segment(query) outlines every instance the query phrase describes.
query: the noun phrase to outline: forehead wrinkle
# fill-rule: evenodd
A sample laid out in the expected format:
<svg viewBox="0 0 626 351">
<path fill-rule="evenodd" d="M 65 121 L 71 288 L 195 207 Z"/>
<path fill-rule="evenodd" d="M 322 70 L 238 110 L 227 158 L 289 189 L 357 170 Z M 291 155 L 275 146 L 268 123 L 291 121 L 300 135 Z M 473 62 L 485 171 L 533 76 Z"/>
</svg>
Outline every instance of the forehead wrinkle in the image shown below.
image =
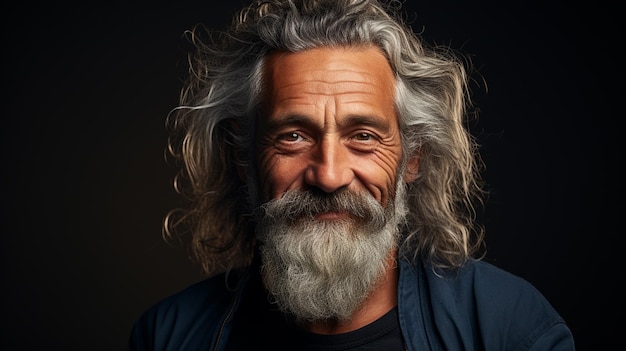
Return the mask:
<svg viewBox="0 0 626 351">
<path fill-rule="evenodd" d="M 323 69 L 310 69 L 305 71 L 308 75 L 313 76 L 326 76 L 327 72 L 332 72 L 336 75 L 332 77 L 341 76 L 339 75 L 346 76 L 355 76 L 360 77 L 365 76 L 372 77 L 376 77 L 377 75 L 366 70 L 363 70 L 356 67 L 352 67 L 352 65 L 350 69 L 343 69 L 328 67 L 328 66 Z M 333 66 L 330 63 L 329 66 Z M 357 79 L 360 81 L 363 79 Z"/>
<path fill-rule="evenodd" d="M 348 82 L 344 81 L 331 83 L 319 81 L 308 81 L 310 82 L 284 85 L 275 88 L 275 93 L 279 96 L 279 100 L 286 101 L 294 99 L 296 97 L 284 97 L 291 94 L 294 88 L 300 85 L 306 85 L 306 89 L 302 89 L 301 93 L 306 94 L 325 96 L 361 95 L 375 95 L 380 91 L 375 84 L 362 82 Z M 355 87 L 358 83 L 359 87 Z M 368 101 L 368 98 L 363 101 Z M 282 93 L 286 91 L 286 94 Z"/>
</svg>

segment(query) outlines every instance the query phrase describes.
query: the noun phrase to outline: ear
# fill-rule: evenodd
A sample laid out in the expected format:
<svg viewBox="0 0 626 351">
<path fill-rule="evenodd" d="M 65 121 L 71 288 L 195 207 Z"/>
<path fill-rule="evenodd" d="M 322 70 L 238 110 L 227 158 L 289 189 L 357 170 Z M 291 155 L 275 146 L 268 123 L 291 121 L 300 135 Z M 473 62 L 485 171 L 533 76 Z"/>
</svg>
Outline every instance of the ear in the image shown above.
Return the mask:
<svg viewBox="0 0 626 351">
<path fill-rule="evenodd" d="M 417 179 L 419 167 L 419 156 L 416 154 L 411 157 L 408 159 L 405 171 L 403 175 L 403 179 L 405 183 L 410 183 Z"/>
</svg>

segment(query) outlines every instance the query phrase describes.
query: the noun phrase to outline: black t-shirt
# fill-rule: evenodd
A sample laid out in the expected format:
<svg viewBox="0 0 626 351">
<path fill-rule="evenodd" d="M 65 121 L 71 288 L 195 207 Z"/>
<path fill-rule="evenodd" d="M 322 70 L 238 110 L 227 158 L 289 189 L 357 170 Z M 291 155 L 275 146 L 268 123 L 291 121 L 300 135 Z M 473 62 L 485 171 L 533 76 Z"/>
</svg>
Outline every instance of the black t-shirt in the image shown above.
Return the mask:
<svg viewBox="0 0 626 351">
<path fill-rule="evenodd" d="M 365 350 L 378 351 L 382 350 L 389 351 L 404 351 L 405 349 L 398 321 L 398 315 L 397 306 L 383 316 L 370 324 L 351 332 L 341 334 L 325 335 L 301 332 L 301 343 L 298 347 L 299 350 L 316 351 L 367 351 Z"/>
</svg>

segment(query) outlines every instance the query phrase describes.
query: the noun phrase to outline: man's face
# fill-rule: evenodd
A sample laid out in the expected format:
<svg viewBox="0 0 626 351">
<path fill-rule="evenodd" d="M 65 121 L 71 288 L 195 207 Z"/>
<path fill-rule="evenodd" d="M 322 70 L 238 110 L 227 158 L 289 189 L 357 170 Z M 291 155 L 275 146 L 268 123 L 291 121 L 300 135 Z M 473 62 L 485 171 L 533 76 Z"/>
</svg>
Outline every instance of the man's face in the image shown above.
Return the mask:
<svg viewBox="0 0 626 351">
<path fill-rule="evenodd" d="M 301 320 L 349 319 L 381 281 L 393 261 L 399 235 L 399 226 L 406 213 L 403 181 L 397 174 L 401 156 L 401 145 L 394 105 L 394 77 L 384 56 L 376 49 L 334 49 L 325 48 L 296 53 L 277 53 L 270 56 L 266 69 L 265 102 L 258 140 L 261 195 L 262 204 L 256 228 L 263 262 L 263 277 L 265 285 L 282 309 L 288 311 Z"/>
<path fill-rule="evenodd" d="M 263 117 L 260 123 L 258 138 L 260 195 L 262 201 L 280 198 L 287 190 L 302 190 L 316 188 L 328 194 L 344 187 L 353 192 L 367 191 L 384 207 L 392 197 L 401 156 L 401 142 L 394 100 L 395 78 L 388 62 L 380 50 L 374 47 L 345 49 L 339 48 L 319 48 L 297 53 L 274 53 L 268 59 L 266 68 Z M 321 213 L 319 219 L 338 219 L 347 214 L 341 213 Z"/>
</svg>

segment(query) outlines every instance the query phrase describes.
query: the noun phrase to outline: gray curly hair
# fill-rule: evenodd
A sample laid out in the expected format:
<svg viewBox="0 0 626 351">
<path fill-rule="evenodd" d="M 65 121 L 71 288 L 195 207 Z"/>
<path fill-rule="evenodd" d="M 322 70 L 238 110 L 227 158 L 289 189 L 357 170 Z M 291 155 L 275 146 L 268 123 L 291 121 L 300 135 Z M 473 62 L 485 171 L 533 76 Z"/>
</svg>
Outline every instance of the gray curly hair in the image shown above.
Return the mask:
<svg viewBox="0 0 626 351">
<path fill-rule="evenodd" d="M 238 168 L 254 175 L 254 135 L 260 100 L 263 63 L 268 54 L 277 50 L 295 52 L 320 47 L 376 45 L 385 54 L 396 76 L 396 104 L 402 137 L 403 156 L 419 154 L 420 165 L 417 179 L 407 185 L 409 214 L 400 245 L 400 254 L 413 260 L 423 256 L 438 268 L 455 268 L 476 257 L 484 244 L 482 227 L 476 223 L 476 205 L 481 204 L 484 193 L 480 179 L 481 164 L 476 143 L 465 126 L 470 105 L 466 62 L 446 47 L 426 45 L 412 30 L 401 15 L 400 1 L 352 0 L 273 0 L 256 1 L 240 11 L 227 31 L 213 32 L 199 25 L 186 33 L 194 48 L 189 56 L 189 75 L 180 97 L 180 105 L 172 110 L 167 120 L 169 130 L 168 151 L 179 162 L 180 170 L 174 181 L 175 190 L 190 202 L 187 207 L 172 210 L 164 219 L 164 235 L 167 239 L 182 236 L 190 240 L 193 258 L 200 263 L 204 272 L 210 275 L 250 264 L 254 251 L 253 204 L 257 200 L 253 176 L 242 180 Z"/>
</svg>

